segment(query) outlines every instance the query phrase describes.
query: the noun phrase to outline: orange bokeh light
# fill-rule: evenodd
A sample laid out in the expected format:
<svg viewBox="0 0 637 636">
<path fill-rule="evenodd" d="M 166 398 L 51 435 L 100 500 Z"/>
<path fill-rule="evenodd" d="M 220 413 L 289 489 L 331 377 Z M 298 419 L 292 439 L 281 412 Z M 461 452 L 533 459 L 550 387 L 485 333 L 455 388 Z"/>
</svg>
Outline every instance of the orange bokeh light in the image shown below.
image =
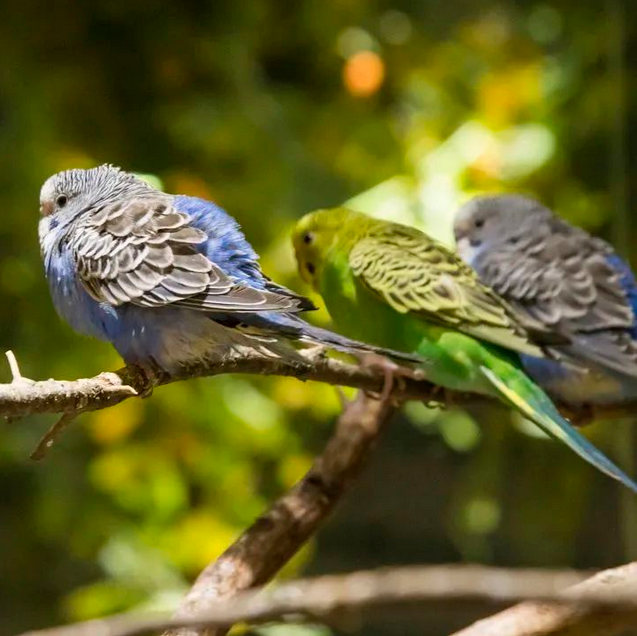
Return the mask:
<svg viewBox="0 0 637 636">
<path fill-rule="evenodd" d="M 384 81 L 385 75 L 385 66 L 381 57 L 377 54 L 371 51 L 361 51 L 347 58 L 343 71 L 343 81 L 346 88 L 351 94 L 357 97 L 369 97 L 378 91 Z"/>
</svg>

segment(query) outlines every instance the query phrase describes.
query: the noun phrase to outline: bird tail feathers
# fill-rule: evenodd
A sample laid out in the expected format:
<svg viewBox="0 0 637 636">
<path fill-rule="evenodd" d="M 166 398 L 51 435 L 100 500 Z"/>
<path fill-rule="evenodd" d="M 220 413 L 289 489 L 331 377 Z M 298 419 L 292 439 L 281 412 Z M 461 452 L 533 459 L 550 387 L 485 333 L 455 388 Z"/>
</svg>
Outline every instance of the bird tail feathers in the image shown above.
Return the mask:
<svg viewBox="0 0 637 636">
<path fill-rule="evenodd" d="M 359 354 L 372 353 L 386 356 L 401 361 L 423 364 L 423 359 L 415 354 L 411 354 L 377 346 L 348 338 L 328 330 L 304 323 L 301 329 L 298 339 L 302 341 L 320 344 L 341 352 L 351 354 Z"/>
<path fill-rule="evenodd" d="M 602 472 L 619 481 L 631 490 L 637 494 L 637 484 L 620 469 L 564 418 L 560 415 L 553 403 L 541 389 L 520 372 L 516 379 L 520 385 L 514 389 L 491 370 L 482 365 L 481 370 L 485 377 L 503 400 L 533 422 L 548 435 L 564 443 L 585 460 Z"/>
<path fill-rule="evenodd" d="M 285 336 L 290 339 L 308 343 L 323 345 L 331 349 L 352 355 L 358 355 L 368 353 L 373 353 L 389 357 L 399 361 L 409 362 L 423 365 L 424 359 L 417 355 L 385 348 L 351 339 L 329 330 L 312 325 L 296 315 L 289 313 L 264 312 L 260 314 L 252 314 L 242 317 L 242 321 L 252 326 L 270 333 Z"/>
</svg>

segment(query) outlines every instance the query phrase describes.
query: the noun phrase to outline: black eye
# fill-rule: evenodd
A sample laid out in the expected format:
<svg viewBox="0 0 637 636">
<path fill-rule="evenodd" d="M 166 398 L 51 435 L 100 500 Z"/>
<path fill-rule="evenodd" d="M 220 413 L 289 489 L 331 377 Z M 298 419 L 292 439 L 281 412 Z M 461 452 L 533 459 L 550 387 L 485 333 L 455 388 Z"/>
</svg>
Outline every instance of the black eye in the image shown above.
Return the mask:
<svg viewBox="0 0 637 636">
<path fill-rule="evenodd" d="M 56 198 L 56 203 L 59 208 L 61 208 L 65 206 L 68 200 L 67 196 L 62 194 Z"/>
<path fill-rule="evenodd" d="M 313 242 L 314 238 L 314 234 L 311 232 L 307 232 L 303 235 L 302 239 L 305 244 L 310 244 Z"/>
<path fill-rule="evenodd" d="M 512 244 L 517 244 L 519 240 L 519 237 L 514 236 L 509 239 L 509 243 Z"/>
<path fill-rule="evenodd" d="M 313 275 L 314 274 L 316 270 L 315 266 L 311 263 L 307 263 L 306 266 L 306 268 L 309 274 Z"/>
<path fill-rule="evenodd" d="M 474 221 L 474 225 L 476 228 L 480 228 L 484 226 L 484 219 L 477 219 Z"/>
</svg>

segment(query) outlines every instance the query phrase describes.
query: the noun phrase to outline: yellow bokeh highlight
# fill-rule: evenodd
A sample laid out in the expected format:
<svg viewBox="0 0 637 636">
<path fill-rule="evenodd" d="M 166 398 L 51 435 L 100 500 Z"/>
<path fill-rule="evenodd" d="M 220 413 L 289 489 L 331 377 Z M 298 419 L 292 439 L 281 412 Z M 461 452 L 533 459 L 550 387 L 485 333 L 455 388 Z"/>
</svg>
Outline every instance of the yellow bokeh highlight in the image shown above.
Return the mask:
<svg viewBox="0 0 637 636">
<path fill-rule="evenodd" d="M 134 481 L 137 481 L 138 466 L 134 456 L 128 452 L 121 452 L 113 451 L 100 455 L 92 464 L 90 470 L 91 479 L 96 486 L 107 492 L 113 492 L 121 489 L 126 491 Z"/>
<path fill-rule="evenodd" d="M 282 377 L 276 379 L 274 383 L 273 398 L 280 406 L 286 409 L 299 411 L 305 409 L 309 410 L 314 416 L 322 418 L 334 415 L 340 410 L 340 403 L 336 388 L 330 385 L 312 382 L 303 382 L 291 377 Z"/>
<path fill-rule="evenodd" d="M 529 64 L 512 68 L 505 71 L 485 75 L 480 84 L 477 94 L 478 110 L 487 124 L 495 128 L 504 127 L 516 121 L 524 109 L 538 104 L 542 98 L 542 70 L 539 64 Z"/>
<path fill-rule="evenodd" d="M 164 547 L 171 558 L 178 566 L 193 572 L 198 572 L 223 552 L 236 538 L 238 529 L 225 523 L 211 512 L 202 510 L 196 510 L 187 516 L 173 528 L 170 534 L 166 539 Z"/>
<path fill-rule="evenodd" d="M 129 606 L 131 602 L 143 600 L 141 594 L 132 592 L 130 588 L 122 583 L 107 581 L 102 581 L 74 589 L 64 600 L 63 605 L 64 612 L 71 620 L 82 621 L 113 613 L 125 611 Z"/>
<path fill-rule="evenodd" d="M 284 458 L 279 466 L 278 473 L 283 487 L 290 488 L 306 474 L 312 465 L 312 457 L 304 454 L 295 454 Z"/>
<path fill-rule="evenodd" d="M 141 400 L 127 400 L 114 407 L 98 411 L 92 414 L 88 424 L 89 435 L 97 444 L 106 445 L 118 443 L 128 438 L 134 430 L 136 430 L 143 420 L 144 405 Z"/>
</svg>

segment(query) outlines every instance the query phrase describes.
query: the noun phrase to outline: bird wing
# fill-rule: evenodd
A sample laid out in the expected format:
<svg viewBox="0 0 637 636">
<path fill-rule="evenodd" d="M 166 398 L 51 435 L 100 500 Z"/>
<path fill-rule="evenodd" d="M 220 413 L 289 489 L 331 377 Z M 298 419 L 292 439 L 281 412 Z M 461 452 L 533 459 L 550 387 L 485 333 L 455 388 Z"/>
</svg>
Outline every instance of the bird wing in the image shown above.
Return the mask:
<svg viewBox="0 0 637 636">
<path fill-rule="evenodd" d="M 553 353 L 581 367 L 583 361 L 593 362 L 624 374 L 637 376 L 637 347 L 633 335 L 635 327 L 635 313 L 627 294 L 625 277 L 628 270 L 634 287 L 634 280 L 624 263 L 625 272 L 614 265 L 618 258 L 607 243 L 557 219 L 551 221 L 524 236 L 513 248 L 487 251 L 476 260 L 475 266 L 482 280 L 504 298 L 516 312 L 522 322 L 529 318 L 570 339 L 570 345 L 550 349 Z"/>
<path fill-rule="evenodd" d="M 474 271 L 449 250 L 415 229 L 393 224 L 383 225 L 383 229 L 375 231 L 356 243 L 349 256 L 349 264 L 353 273 L 367 288 L 380 297 L 399 313 L 413 313 L 431 322 L 469 334 L 477 338 L 522 353 L 543 357 L 541 350 L 530 342 L 525 331 L 515 319 L 512 311 L 493 291 L 481 283 Z"/>
<path fill-rule="evenodd" d="M 305 299 L 288 292 L 278 293 L 272 289 L 257 289 L 231 277 L 197 249 L 207 238 L 206 233 L 192 226 L 189 215 L 174 208 L 168 196 L 134 198 L 128 201 L 109 204 L 92 213 L 80 215 L 69 245 L 76 261 L 79 277 L 88 293 L 96 300 L 117 306 L 127 303 L 145 307 L 179 306 L 206 312 L 219 311 L 254 312 L 265 311 L 300 311 L 308 308 Z"/>
</svg>

